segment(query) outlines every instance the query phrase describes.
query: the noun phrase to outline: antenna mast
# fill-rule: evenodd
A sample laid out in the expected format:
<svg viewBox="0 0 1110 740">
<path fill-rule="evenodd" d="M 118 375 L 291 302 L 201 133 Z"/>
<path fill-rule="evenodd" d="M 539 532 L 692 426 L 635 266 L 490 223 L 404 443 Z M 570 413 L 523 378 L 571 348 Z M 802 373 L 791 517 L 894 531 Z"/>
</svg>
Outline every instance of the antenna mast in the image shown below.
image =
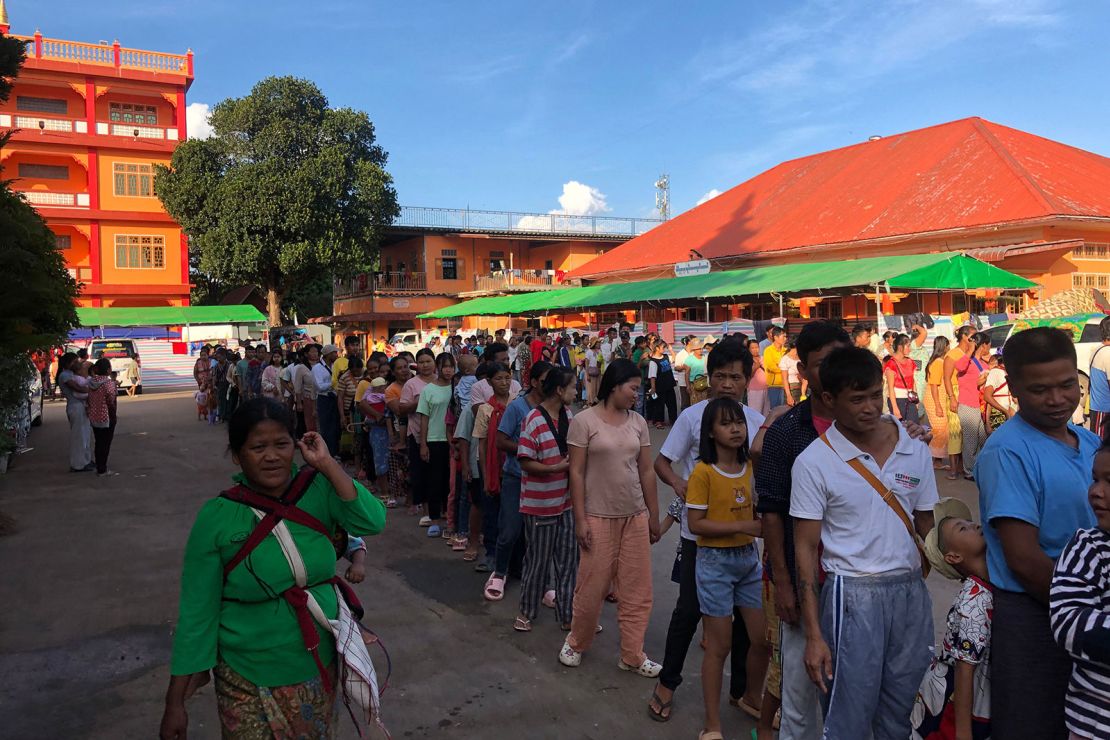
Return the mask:
<svg viewBox="0 0 1110 740">
<path fill-rule="evenodd" d="M 665 220 L 669 220 L 669 204 L 670 200 L 669 175 L 666 173 L 662 173 L 655 183 L 656 192 L 655 201 L 655 207 L 659 214 L 661 219 Z"/>
</svg>

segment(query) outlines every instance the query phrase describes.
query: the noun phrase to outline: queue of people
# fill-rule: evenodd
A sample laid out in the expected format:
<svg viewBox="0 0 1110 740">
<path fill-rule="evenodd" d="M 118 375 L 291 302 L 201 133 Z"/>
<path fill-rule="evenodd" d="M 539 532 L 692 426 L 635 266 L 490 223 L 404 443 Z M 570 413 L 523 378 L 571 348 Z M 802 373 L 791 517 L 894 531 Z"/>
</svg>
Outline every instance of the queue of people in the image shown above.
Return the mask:
<svg viewBox="0 0 1110 740">
<path fill-rule="evenodd" d="M 385 508 L 406 506 L 430 538 L 443 539 L 476 571 L 487 574 L 481 595 L 491 602 L 504 600 L 511 578 L 521 581 L 514 631 L 529 634 L 546 605 L 567 635 L 554 657 L 574 669 L 590 654 L 604 601 L 617 602 L 621 670 L 655 680 L 646 709 L 651 721 L 670 722 L 690 645 L 703 624 L 701 740 L 721 740 L 724 662 L 731 659 L 727 703 L 757 721 L 757 738 L 896 738 L 1100 738 L 1110 736 L 1110 606 L 1106 601 L 1110 547 L 1110 456 L 1096 435 L 1068 423 L 1080 397 L 1075 352 L 1070 337 L 1055 329 L 1030 329 L 1009 339 L 999 359 L 969 326 L 929 345 L 924 327 L 886 337 L 877 346 L 833 322 L 815 321 L 790 341 L 780 327 L 769 328 L 765 344 L 742 337 L 686 342 L 680 358 L 657 338 L 636 338 L 619 331 L 569 342 L 525 335 L 513 346 L 495 341 L 437 353 L 431 348 L 361 359 L 358 345 L 309 347 L 300 359 L 306 371 L 275 370 L 282 398 L 253 391 L 250 362 L 235 389 L 247 397 L 229 417 L 243 486 L 280 497 L 290 486 L 289 464 L 251 469 L 246 435 L 262 435 L 279 458 L 297 447 L 328 482 L 325 500 L 360 501 L 360 515 L 326 521 L 360 535 L 380 530 Z M 314 722 L 329 707 L 329 655 L 256 665 L 245 644 L 223 649 L 208 610 L 233 583 L 226 573 L 222 584 L 183 579 L 182 615 L 198 659 L 176 659 L 162 736 L 184 728 L 183 700 L 214 667 L 217 680 L 248 695 L 258 687 L 293 686 L 310 697 Z M 650 549 L 676 521 L 682 530 L 671 576 L 679 586 L 660 663 L 650 658 L 644 640 L 654 601 Z M 978 487 L 983 525 L 956 499 L 939 499 L 936 476 L 946 461 Z M 337 417 L 353 436 L 354 475 L 338 466 L 339 445 L 308 428 L 306 384 L 314 395 L 316 428 L 332 423 L 331 392 Z M 924 581 L 931 571 L 962 583 L 935 652 L 932 602 Z M 321 554 L 316 581 L 294 584 L 284 559 L 266 593 L 320 587 L 334 607 L 334 573 Z M 676 416 L 658 455 L 652 460 L 649 424 L 657 424 L 660 396 L 683 397 L 690 401 Z M 271 725 L 286 706 L 274 691 L 276 705 L 229 704 L 228 718 L 261 711 Z M 238 548 L 230 543 L 207 555 L 227 566 Z M 676 498 L 660 512 L 657 479 L 671 487 Z M 276 361 L 263 350 L 255 354 L 263 372 Z"/>
</svg>

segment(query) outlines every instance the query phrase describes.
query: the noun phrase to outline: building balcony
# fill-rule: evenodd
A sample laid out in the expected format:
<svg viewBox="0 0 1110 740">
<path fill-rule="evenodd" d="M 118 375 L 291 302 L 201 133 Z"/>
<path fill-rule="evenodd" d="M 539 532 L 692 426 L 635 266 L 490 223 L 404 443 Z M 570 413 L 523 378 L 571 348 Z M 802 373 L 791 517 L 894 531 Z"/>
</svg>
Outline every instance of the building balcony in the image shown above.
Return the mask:
<svg viewBox="0 0 1110 740">
<path fill-rule="evenodd" d="M 494 232 L 575 237 L 630 238 L 644 233 L 661 223 L 660 219 L 570 215 L 566 214 L 417 207 L 403 206 L 393 226 L 463 232 Z"/>
<path fill-rule="evenodd" d="M 104 68 L 105 73 L 117 75 L 125 71 L 161 75 L 178 75 L 189 79 L 193 79 L 193 55 L 190 50 L 185 54 L 173 54 L 122 47 L 119 42 L 94 44 L 43 37 L 41 33 L 36 33 L 32 36 L 11 35 L 11 37 L 27 42 L 27 58 L 32 64 L 38 62 L 69 64 L 90 68 Z"/>
<path fill-rule="evenodd" d="M 527 291 L 549 289 L 560 287 L 556 279 L 555 270 L 503 270 L 484 275 L 474 275 L 474 291 L 482 292 L 505 291 Z"/>
<path fill-rule="evenodd" d="M 13 128 L 25 133 L 65 133 L 90 134 L 88 123 L 85 119 L 61 118 L 41 114 L 0 113 L 0 128 Z M 125 122 L 105 122 L 97 121 L 95 125 L 95 135 L 112 136 L 159 141 L 179 141 L 177 126 L 167 127 Z"/>
<path fill-rule="evenodd" d="M 426 273 L 401 272 L 380 273 L 363 273 L 349 280 L 338 280 L 334 282 L 333 293 L 336 298 L 342 298 L 353 297 L 378 293 L 422 293 L 427 291 Z"/>
<path fill-rule="evenodd" d="M 88 208 L 90 204 L 90 194 L 86 192 L 72 193 L 35 190 L 33 191 L 20 191 L 29 204 L 38 207 Z"/>
</svg>

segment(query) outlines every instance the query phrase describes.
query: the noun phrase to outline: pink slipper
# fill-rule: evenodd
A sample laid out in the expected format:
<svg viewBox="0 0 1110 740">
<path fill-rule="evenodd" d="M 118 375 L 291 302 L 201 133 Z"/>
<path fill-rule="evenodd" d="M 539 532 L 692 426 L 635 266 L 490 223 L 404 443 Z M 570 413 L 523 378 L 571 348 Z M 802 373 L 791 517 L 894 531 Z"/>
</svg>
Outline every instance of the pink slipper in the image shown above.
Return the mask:
<svg viewBox="0 0 1110 740">
<path fill-rule="evenodd" d="M 489 601 L 499 601 L 503 599 L 506 579 L 495 574 L 491 574 L 485 585 L 484 592 L 484 598 Z"/>
<path fill-rule="evenodd" d="M 545 593 L 542 602 L 543 606 L 554 609 L 556 605 L 556 593 L 554 590 L 550 590 Z"/>
</svg>

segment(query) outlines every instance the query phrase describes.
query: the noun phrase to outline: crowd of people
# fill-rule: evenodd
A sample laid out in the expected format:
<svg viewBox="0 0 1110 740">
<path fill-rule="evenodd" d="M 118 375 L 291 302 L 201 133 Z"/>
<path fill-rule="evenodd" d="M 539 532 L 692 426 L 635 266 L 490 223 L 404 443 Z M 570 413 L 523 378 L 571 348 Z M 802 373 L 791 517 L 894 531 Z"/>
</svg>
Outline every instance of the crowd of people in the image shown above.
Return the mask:
<svg viewBox="0 0 1110 740">
<path fill-rule="evenodd" d="M 578 667 L 592 647 L 604 601 L 617 602 L 620 669 L 654 680 L 646 713 L 657 722 L 671 721 L 689 647 L 703 625 L 701 740 L 721 740 L 724 663 L 731 660 L 727 703 L 755 719 L 757 738 L 927 738 L 1110 738 L 1110 451 L 1095 434 L 1069 423 L 1080 395 L 1073 340 L 1058 329 L 1036 328 L 1013 335 L 999 357 L 971 326 L 930 342 L 922 324 L 905 334 L 813 321 L 791 341 L 782 327 L 770 326 L 763 337 L 686 338 L 677 354 L 659 335 L 636 336 L 625 326 L 594 335 L 549 333 L 449 339 L 419 350 L 363 353 L 358 337 L 289 355 L 248 347 L 241 359 L 221 348 L 202 351 L 196 367 L 198 418 L 227 422 L 243 486 L 275 498 L 289 512 L 293 447 L 326 479 L 314 518 L 357 535 L 381 531 L 385 508 L 401 508 L 485 576 L 483 599 L 502 601 L 510 578 L 520 580 L 515 632 L 529 633 L 546 605 L 567 635 L 555 656 L 564 667 Z M 301 598 L 295 588 L 318 592 L 330 620 L 344 599 L 323 554 L 306 583 L 272 542 L 273 571 L 237 571 L 229 518 L 250 515 L 209 505 L 190 537 L 164 738 L 182 724 L 183 700 L 212 668 L 226 687 L 294 687 L 324 702 L 333 648 L 275 663 L 212 612 L 223 588 L 249 589 L 248 601 Z M 654 602 L 650 549 L 675 522 L 682 530 L 670 577 L 679 585 L 660 664 L 648 656 L 644 641 Z M 927 577 L 931 571 L 961 582 L 937 653 Z M 961 500 L 938 497 L 936 470 L 977 484 L 982 526 Z M 269 724 L 302 722 L 273 689 L 276 704 L 263 707 Z M 671 427 L 658 454 L 652 457 L 650 426 Z M 193 561 L 203 556 L 222 566 L 209 568 L 203 590 Z M 675 491 L 668 507 L 659 506 L 657 480 Z M 225 723 L 249 710 L 220 708 Z"/>
</svg>

